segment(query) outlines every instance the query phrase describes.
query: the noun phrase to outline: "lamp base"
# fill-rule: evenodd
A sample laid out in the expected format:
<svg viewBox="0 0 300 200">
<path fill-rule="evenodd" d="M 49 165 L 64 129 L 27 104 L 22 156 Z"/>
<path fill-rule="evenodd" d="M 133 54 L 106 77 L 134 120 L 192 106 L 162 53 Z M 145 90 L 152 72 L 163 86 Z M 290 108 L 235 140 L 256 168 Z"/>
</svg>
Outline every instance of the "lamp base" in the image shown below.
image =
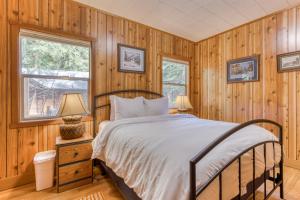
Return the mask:
<svg viewBox="0 0 300 200">
<path fill-rule="evenodd" d="M 85 132 L 85 124 L 81 122 L 74 124 L 64 124 L 60 125 L 60 134 L 62 138 L 62 139 L 67 140 L 74 139 L 82 137 Z"/>
</svg>

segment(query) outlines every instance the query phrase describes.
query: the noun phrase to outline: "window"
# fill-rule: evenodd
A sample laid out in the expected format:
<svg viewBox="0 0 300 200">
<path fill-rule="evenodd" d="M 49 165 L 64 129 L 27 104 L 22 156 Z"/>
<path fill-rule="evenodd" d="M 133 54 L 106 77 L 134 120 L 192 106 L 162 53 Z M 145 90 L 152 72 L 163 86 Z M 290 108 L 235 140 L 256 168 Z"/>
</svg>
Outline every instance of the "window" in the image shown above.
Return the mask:
<svg viewBox="0 0 300 200">
<path fill-rule="evenodd" d="M 72 92 L 78 92 L 82 94 L 87 108 L 89 108 L 90 78 L 91 52 L 91 43 L 86 41 L 72 40 L 65 38 L 21 29 L 19 34 L 20 70 L 20 94 L 21 121 L 55 118 L 58 110 L 61 98 L 65 93 Z"/>
<path fill-rule="evenodd" d="M 168 97 L 169 101 L 169 105 L 170 109 L 175 107 L 176 97 L 179 95 L 187 95 L 188 93 L 188 75 L 189 63 L 185 61 L 176 60 L 168 58 L 163 58 L 163 64 L 162 62 L 163 70 L 163 81 L 162 79 L 163 85 L 163 95 Z"/>
</svg>

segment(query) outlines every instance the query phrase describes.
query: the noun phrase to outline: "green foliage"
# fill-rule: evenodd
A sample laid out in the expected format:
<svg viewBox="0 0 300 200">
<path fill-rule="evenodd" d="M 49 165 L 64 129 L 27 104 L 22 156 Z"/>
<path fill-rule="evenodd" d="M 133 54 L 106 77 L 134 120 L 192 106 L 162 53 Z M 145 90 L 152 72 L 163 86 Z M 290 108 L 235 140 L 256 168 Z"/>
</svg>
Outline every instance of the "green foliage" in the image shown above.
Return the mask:
<svg viewBox="0 0 300 200">
<path fill-rule="evenodd" d="M 90 52 L 88 47 L 50 41 L 27 37 L 21 37 L 22 57 L 22 66 L 28 69 L 33 70 L 37 69 L 50 70 L 57 70 L 74 71 L 89 72 Z"/>
<path fill-rule="evenodd" d="M 164 62 L 163 60 L 163 84 L 164 82 L 163 88 L 163 92 L 164 96 L 168 96 L 169 102 L 169 107 L 175 107 L 175 103 L 177 95 L 185 95 L 186 93 L 186 84 L 187 68 L 189 67 L 184 64 L 174 62 L 165 60 Z"/>
<path fill-rule="evenodd" d="M 170 83 L 181 84 L 185 84 L 186 82 L 186 65 L 174 62 L 167 61 L 163 61 L 163 77 L 164 83 Z"/>
</svg>

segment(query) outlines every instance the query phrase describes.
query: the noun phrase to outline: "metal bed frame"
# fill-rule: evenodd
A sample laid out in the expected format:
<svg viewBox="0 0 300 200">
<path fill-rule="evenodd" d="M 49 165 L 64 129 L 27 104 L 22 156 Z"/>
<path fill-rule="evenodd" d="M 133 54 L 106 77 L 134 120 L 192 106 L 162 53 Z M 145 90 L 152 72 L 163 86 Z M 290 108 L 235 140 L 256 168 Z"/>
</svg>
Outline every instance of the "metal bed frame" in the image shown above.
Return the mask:
<svg viewBox="0 0 300 200">
<path fill-rule="evenodd" d="M 257 119 L 248 121 L 237 126 L 228 131 L 220 137 L 216 139 L 194 157 L 190 161 L 190 200 L 196 200 L 199 195 L 216 179 L 218 178 L 219 190 L 219 200 L 222 200 L 223 196 L 222 172 L 234 162 L 237 161 L 238 165 L 239 193 L 234 199 L 242 200 L 251 198 L 255 200 L 255 193 L 260 186 L 264 185 L 264 199 L 268 199 L 279 186 L 280 190 L 280 198 L 284 199 L 283 176 L 283 149 L 282 126 L 277 122 L 266 119 Z M 218 145 L 226 139 L 240 130 L 250 125 L 256 124 L 258 123 L 267 123 L 276 126 L 279 131 L 279 141 L 270 140 L 256 144 L 246 149 L 232 159 L 217 173 L 205 184 L 201 187 L 197 189 L 196 182 L 196 164 Z M 141 200 L 134 191 L 125 184 L 123 179 L 117 176 L 110 168 L 106 166 L 104 162 L 100 160 L 96 160 L 100 165 L 104 173 L 107 173 L 111 178 L 120 191 L 124 198 L 130 200 Z M 105 93 L 94 96 L 93 110 L 94 122 L 94 137 L 96 134 L 96 127 L 97 123 L 96 114 L 96 110 L 111 106 L 109 103 L 97 106 L 97 100 L 103 97 L 107 97 L 110 95 L 114 95 L 128 93 L 132 93 L 136 94 L 141 93 L 158 97 L 162 97 L 162 95 L 158 93 L 144 90 L 129 89 L 131 90 L 119 90 Z M 247 151 L 252 151 L 253 157 L 252 161 L 253 175 L 252 181 L 247 184 L 247 192 L 242 195 L 241 188 L 241 175 L 242 171 L 241 158 Z M 260 177 L 256 178 L 255 152 L 255 148 L 262 145 L 263 145 L 264 153 L 264 163 L 265 165 L 264 172 Z M 267 144 L 272 144 L 273 148 L 273 152 L 274 164 L 271 170 L 267 170 L 266 167 Z M 275 163 L 275 147 L 278 143 L 281 147 L 281 159 L 278 166 Z M 267 182 L 269 179 L 273 184 L 273 188 L 267 193 Z M 276 168 L 279 167 L 279 171 L 276 175 Z"/>
</svg>

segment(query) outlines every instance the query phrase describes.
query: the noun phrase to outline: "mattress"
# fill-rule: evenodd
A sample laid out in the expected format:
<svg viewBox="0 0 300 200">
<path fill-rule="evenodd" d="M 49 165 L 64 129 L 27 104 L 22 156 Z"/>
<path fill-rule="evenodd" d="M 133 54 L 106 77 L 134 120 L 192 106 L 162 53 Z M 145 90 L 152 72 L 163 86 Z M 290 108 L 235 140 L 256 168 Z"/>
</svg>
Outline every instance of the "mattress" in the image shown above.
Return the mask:
<svg viewBox="0 0 300 200">
<path fill-rule="evenodd" d="M 163 115 L 161 116 L 155 116 L 134 118 L 112 121 L 104 126 L 93 142 L 93 153 L 92 158 L 98 158 L 104 161 L 119 177 L 123 178 L 125 183 L 136 192 L 141 199 L 150 200 L 189 200 L 189 161 L 198 153 L 208 145 L 215 139 L 238 124 L 232 123 L 200 119 L 192 115 Z M 277 139 L 274 135 L 265 129 L 252 125 L 241 130 L 228 138 L 220 144 L 198 163 L 196 167 L 197 172 L 196 177 L 197 187 L 203 186 L 221 169 L 233 158 L 244 150 L 253 145 L 265 141 L 276 141 Z M 223 199 L 230 199 L 234 197 L 238 194 L 238 165 L 235 161 L 231 166 L 224 171 L 222 175 L 223 179 Z M 242 193 L 246 193 L 246 186 L 252 179 L 252 152 L 247 152 L 242 158 Z M 273 144 L 267 145 L 267 169 L 271 169 L 275 163 L 280 162 L 280 146 L 275 144 L 275 161 L 273 155 Z M 255 149 L 256 169 L 256 177 L 260 177 L 264 170 L 264 154 L 263 147 L 261 146 Z M 214 181 L 197 199 L 218 199 L 218 182 Z"/>
</svg>

